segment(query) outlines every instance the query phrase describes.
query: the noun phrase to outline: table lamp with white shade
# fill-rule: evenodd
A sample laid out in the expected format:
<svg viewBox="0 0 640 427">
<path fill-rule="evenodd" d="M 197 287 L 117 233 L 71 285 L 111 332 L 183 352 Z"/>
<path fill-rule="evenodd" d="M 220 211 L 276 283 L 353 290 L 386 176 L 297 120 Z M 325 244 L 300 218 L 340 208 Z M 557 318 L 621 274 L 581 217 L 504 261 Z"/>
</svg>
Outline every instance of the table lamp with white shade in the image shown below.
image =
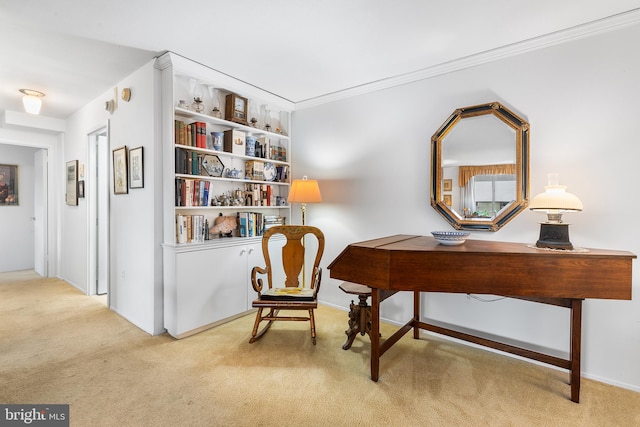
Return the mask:
<svg viewBox="0 0 640 427">
<path fill-rule="evenodd" d="M 570 250 L 574 248 L 569 239 L 569 232 L 568 228 L 569 224 L 563 222 L 562 217 L 563 213 L 570 212 L 582 211 L 583 205 L 579 198 L 573 194 L 566 192 L 566 186 L 559 184 L 558 173 L 552 173 L 548 175 L 548 184 L 545 188 L 544 192 L 537 195 L 532 199 L 529 208 L 533 211 L 541 211 L 547 213 L 547 221 L 541 224 L 539 240 L 536 243 L 536 247 L 565 250 Z"/>
</svg>

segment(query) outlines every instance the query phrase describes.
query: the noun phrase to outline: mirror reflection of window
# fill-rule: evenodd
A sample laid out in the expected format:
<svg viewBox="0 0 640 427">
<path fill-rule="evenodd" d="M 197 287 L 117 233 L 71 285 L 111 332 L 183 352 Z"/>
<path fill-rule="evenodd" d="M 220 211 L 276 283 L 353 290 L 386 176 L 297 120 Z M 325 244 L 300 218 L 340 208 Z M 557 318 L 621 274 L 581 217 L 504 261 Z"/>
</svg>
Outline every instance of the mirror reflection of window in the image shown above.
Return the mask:
<svg viewBox="0 0 640 427">
<path fill-rule="evenodd" d="M 480 218 L 493 218 L 505 207 L 509 205 L 515 198 L 516 192 L 516 175 L 479 175 L 474 177 L 474 198 L 475 203 L 473 215 Z"/>
</svg>

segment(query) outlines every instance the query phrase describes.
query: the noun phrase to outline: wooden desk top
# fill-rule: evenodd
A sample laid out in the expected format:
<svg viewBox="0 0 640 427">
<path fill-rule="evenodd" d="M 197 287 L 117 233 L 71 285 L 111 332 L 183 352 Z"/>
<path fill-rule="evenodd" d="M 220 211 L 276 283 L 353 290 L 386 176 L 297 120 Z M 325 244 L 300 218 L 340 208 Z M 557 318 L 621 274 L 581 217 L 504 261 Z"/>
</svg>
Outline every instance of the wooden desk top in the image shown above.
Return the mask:
<svg viewBox="0 0 640 427">
<path fill-rule="evenodd" d="M 632 281 L 632 261 L 637 257 L 632 252 L 591 249 L 587 252 L 538 250 L 521 243 L 498 242 L 469 239 L 461 246 L 441 246 L 433 237 L 410 235 L 396 235 L 350 244 L 328 267 L 332 278 L 363 284 L 373 288 L 393 290 L 490 294 L 509 296 L 562 298 L 574 298 L 631 299 Z"/>
</svg>

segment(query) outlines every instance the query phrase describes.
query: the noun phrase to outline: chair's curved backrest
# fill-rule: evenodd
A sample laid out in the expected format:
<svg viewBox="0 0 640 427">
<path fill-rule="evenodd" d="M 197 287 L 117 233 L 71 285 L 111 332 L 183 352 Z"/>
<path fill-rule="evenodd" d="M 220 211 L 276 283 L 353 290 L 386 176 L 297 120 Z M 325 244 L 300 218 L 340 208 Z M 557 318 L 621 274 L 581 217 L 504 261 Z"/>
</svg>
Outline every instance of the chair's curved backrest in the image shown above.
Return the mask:
<svg viewBox="0 0 640 427">
<path fill-rule="evenodd" d="M 266 265 L 268 282 L 269 289 L 272 288 L 273 269 L 269 252 L 269 241 L 271 237 L 280 234 L 285 236 L 286 241 L 282 249 L 282 265 L 286 277 L 285 284 L 286 287 L 295 287 L 299 286 L 299 282 L 298 278 L 303 267 L 305 256 L 304 236 L 311 234 L 315 236 L 317 240 L 317 250 L 311 271 L 312 277 L 316 275 L 319 270 L 320 261 L 324 251 L 325 242 L 324 235 L 319 228 L 311 226 L 283 225 L 272 227 L 265 232 L 262 239 L 262 249 Z M 316 281 L 312 279 L 309 287 L 314 288 Z"/>
</svg>

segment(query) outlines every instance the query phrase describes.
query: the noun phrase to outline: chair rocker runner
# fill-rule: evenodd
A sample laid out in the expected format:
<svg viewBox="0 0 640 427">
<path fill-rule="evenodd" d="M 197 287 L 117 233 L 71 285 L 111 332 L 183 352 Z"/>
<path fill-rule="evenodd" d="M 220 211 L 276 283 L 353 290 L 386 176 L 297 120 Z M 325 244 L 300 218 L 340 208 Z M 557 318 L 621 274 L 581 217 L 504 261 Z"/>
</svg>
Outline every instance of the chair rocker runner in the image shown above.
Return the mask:
<svg viewBox="0 0 640 427">
<path fill-rule="evenodd" d="M 312 343 L 316 345 L 316 335 L 314 311 L 317 307 L 317 296 L 320 287 L 322 270 L 319 264 L 324 251 L 325 241 L 323 233 L 318 228 L 311 226 L 283 225 L 272 227 L 264 233 L 262 240 L 262 249 L 266 267 L 255 266 L 251 272 L 251 281 L 253 288 L 258 294 L 258 298 L 252 302 L 252 307 L 258 309 L 250 343 L 257 341 L 265 334 L 274 321 L 280 320 L 287 321 L 310 321 Z M 286 278 L 284 283 L 274 287 L 274 268 L 269 251 L 269 239 L 276 235 L 284 235 L 286 240 L 282 249 L 282 267 Z M 304 265 L 305 254 L 304 235 L 313 234 L 317 240 L 317 250 L 314 260 L 309 288 L 304 288 L 305 284 L 299 282 L 299 277 Z M 308 312 L 308 316 L 283 316 L 279 315 L 280 310 L 303 310 Z M 258 275 L 267 277 L 267 289 L 264 288 L 263 278 Z M 258 329 L 262 321 L 268 322 L 258 333 Z M 264 309 L 268 309 L 267 315 L 263 315 Z"/>
</svg>

